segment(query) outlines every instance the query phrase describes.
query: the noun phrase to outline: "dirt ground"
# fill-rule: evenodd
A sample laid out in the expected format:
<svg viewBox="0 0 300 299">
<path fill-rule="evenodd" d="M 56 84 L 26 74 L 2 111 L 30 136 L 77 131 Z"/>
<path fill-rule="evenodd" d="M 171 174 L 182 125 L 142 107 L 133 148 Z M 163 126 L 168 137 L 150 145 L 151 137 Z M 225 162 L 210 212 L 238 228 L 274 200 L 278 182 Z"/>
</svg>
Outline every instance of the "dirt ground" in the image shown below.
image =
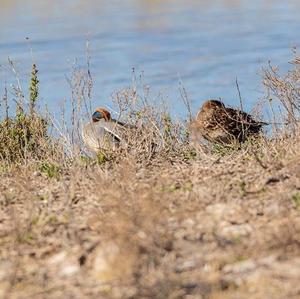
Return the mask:
<svg viewBox="0 0 300 299">
<path fill-rule="evenodd" d="M 147 167 L 141 165 L 132 157 L 113 165 L 74 165 L 64 168 L 53 176 L 37 169 L 34 163 L 23 166 L 1 166 L 0 193 L 0 298 L 158 298 L 267 299 L 300 298 L 300 168 L 299 137 L 268 144 L 257 156 L 244 149 L 224 156 L 204 155 L 184 162 L 173 159 L 159 159 Z"/>
</svg>

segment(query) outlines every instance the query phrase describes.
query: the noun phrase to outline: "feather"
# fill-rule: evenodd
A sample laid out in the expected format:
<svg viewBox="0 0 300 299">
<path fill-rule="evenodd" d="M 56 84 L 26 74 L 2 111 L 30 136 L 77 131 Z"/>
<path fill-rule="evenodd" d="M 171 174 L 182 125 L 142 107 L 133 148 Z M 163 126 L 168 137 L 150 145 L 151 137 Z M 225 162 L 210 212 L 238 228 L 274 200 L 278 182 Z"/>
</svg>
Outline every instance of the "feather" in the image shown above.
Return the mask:
<svg viewBox="0 0 300 299">
<path fill-rule="evenodd" d="M 244 142 L 249 136 L 258 134 L 261 130 L 263 126 L 269 124 L 261 121 L 256 121 L 251 115 L 243 111 L 227 107 L 220 101 L 214 100 L 210 100 L 205 102 L 197 114 L 195 122 L 196 123 L 196 127 L 203 137 L 211 141 L 226 144 L 231 143 L 234 141 Z"/>
</svg>

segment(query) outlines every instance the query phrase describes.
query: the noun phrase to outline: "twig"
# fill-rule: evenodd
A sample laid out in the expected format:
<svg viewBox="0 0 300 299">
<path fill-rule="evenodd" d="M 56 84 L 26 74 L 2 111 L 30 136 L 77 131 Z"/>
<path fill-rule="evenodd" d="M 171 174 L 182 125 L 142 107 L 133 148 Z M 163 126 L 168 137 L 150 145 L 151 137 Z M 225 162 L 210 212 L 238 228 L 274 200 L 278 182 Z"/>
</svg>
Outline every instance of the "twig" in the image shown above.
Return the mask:
<svg viewBox="0 0 300 299">
<path fill-rule="evenodd" d="M 188 98 L 187 93 L 182 81 L 180 79 L 179 84 L 179 89 L 181 97 L 185 106 L 186 106 L 188 113 L 189 121 L 192 122 L 192 115 L 190 103 Z"/>
<path fill-rule="evenodd" d="M 235 80 L 238 93 L 239 98 L 240 106 L 241 111 L 244 111 L 243 107 L 243 103 L 240 90 L 238 82 L 238 78 L 236 76 L 236 80 Z"/>
</svg>

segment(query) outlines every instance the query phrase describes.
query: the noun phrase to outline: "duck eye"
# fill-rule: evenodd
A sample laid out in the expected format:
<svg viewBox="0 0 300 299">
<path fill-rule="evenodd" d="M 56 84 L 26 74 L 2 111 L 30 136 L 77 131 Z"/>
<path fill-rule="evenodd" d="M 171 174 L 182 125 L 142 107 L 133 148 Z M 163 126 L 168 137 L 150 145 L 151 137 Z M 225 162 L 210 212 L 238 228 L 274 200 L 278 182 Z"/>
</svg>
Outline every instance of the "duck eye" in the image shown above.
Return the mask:
<svg viewBox="0 0 300 299">
<path fill-rule="evenodd" d="M 103 114 L 101 112 L 97 111 L 93 113 L 92 117 L 93 121 L 98 121 L 103 118 L 104 118 Z"/>
</svg>

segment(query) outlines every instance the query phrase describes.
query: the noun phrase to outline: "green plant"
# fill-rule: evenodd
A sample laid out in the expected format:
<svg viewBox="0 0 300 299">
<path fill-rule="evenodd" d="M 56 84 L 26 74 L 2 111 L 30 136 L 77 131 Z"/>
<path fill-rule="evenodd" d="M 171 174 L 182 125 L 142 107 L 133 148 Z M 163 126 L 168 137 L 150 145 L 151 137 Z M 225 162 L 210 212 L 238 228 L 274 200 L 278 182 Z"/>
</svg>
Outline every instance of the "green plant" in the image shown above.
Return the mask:
<svg viewBox="0 0 300 299">
<path fill-rule="evenodd" d="M 296 208 L 299 208 L 300 206 L 300 193 L 296 193 L 292 195 L 291 200 Z"/>
<path fill-rule="evenodd" d="M 48 128 L 48 124 L 45 119 L 37 114 L 35 110 L 36 103 L 38 99 L 38 87 L 39 81 L 37 77 L 37 68 L 35 64 L 33 64 L 29 89 L 30 91 L 29 109 L 30 113 L 28 115 L 25 108 L 21 102 L 18 102 L 15 114 L 16 115 L 8 117 L 8 111 L 4 120 L 0 121 L 0 158 L 9 162 L 20 162 L 25 158 L 32 156 L 35 158 L 42 158 L 47 150 L 45 146 L 49 145 L 49 140 L 47 132 Z"/>
<path fill-rule="evenodd" d="M 107 162 L 111 160 L 111 158 L 107 153 L 103 151 L 99 151 L 97 155 L 97 163 L 100 165 L 105 164 Z"/>
<path fill-rule="evenodd" d="M 187 160 L 196 160 L 197 156 L 197 151 L 193 148 L 189 148 L 183 152 L 184 159 Z"/>
<path fill-rule="evenodd" d="M 217 143 L 214 143 L 212 146 L 212 153 L 215 154 L 222 156 L 230 155 L 233 151 L 234 153 L 235 147 L 233 146 L 228 146 Z"/>
<path fill-rule="evenodd" d="M 34 65 L 33 63 L 32 67 L 30 83 L 29 89 L 30 95 L 30 115 L 33 115 L 35 111 L 35 106 L 38 99 L 39 91 L 39 81 L 37 76 L 38 70 L 35 63 Z"/>
<path fill-rule="evenodd" d="M 171 140 L 172 138 L 172 128 L 173 126 L 171 118 L 169 115 L 165 114 L 162 119 L 163 123 L 163 128 L 164 138 L 167 142 Z"/>
<path fill-rule="evenodd" d="M 61 169 L 58 165 L 51 163 L 45 162 L 40 165 L 39 170 L 43 173 L 48 177 L 50 178 L 54 178 L 58 179 L 60 175 Z"/>
<path fill-rule="evenodd" d="M 3 120 L 0 124 L 0 158 L 13 162 L 17 162 L 24 158 L 27 154 L 31 153 L 37 156 L 41 156 L 42 148 L 42 144 L 47 138 L 47 125 L 46 121 L 42 118 L 37 116 L 32 117 L 28 116 L 23 113 L 19 113 L 15 118 L 10 118 Z"/>
</svg>

